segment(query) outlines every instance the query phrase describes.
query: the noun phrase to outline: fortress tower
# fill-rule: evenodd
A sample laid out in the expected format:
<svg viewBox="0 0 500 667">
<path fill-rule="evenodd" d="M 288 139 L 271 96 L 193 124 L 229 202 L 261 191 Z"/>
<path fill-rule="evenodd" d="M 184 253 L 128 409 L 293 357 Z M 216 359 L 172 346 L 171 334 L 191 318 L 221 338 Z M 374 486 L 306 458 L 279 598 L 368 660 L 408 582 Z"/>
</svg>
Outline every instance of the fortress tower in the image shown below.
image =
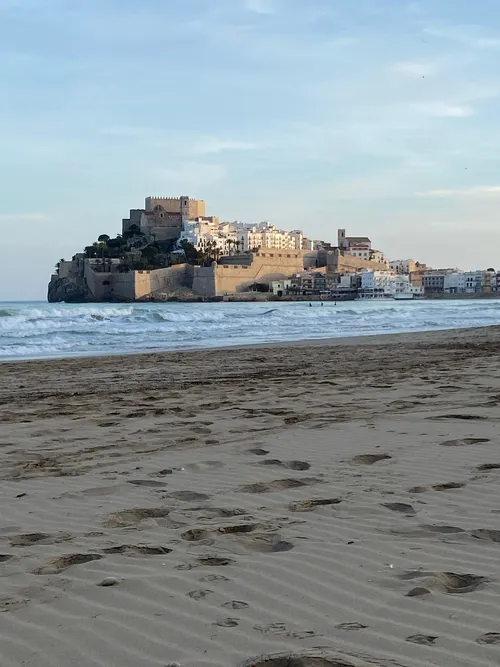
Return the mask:
<svg viewBox="0 0 500 667">
<path fill-rule="evenodd" d="M 191 220 L 206 216 L 206 205 L 204 200 L 191 199 L 185 195 L 177 198 L 169 197 L 156 197 L 150 196 L 145 199 L 145 208 L 146 212 L 153 212 L 156 206 L 161 206 L 164 212 L 168 214 L 178 214 L 182 216 L 187 216 L 187 220 Z"/>
</svg>

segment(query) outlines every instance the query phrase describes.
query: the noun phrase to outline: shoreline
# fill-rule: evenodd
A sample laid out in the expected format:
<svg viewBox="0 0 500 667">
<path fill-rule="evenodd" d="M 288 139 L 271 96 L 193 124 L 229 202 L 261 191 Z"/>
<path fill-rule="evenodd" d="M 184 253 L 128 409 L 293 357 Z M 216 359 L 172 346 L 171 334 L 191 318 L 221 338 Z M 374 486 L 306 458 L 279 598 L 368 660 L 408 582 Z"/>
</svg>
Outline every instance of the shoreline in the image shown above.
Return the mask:
<svg viewBox="0 0 500 667">
<path fill-rule="evenodd" d="M 138 351 L 127 353 L 120 352 L 104 354 L 98 352 L 69 355 L 56 355 L 49 357 L 0 359 L 0 367 L 22 363 L 27 364 L 73 362 L 84 361 L 89 359 L 122 361 L 132 358 L 148 358 L 162 356 L 208 354 L 227 351 L 272 349 L 279 350 L 286 348 L 315 348 L 319 347 L 366 346 L 409 342 L 427 342 L 433 338 L 440 338 L 443 333 L 448 333 L 448 339 L 452 341 L 469 334 L 474 333 L 483 337 L 492 332 L 500 330 L 500 324 L 480 327 L 466 327 L 444 328 L 421 331 L 367 334 L 352 336 L 304 339 L 242 344 L 237 343 L 210 347 L 188 347 L 176 349 L 158 349 Z"/>
</svg>

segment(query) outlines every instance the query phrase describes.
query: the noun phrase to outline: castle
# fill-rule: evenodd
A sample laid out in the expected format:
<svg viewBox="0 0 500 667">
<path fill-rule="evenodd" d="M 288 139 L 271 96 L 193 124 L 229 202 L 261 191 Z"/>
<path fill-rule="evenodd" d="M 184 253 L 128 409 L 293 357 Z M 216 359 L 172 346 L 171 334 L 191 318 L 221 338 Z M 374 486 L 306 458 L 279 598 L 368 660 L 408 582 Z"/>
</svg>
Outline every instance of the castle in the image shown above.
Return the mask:
<svg viewBox="0 0 500 667">
<path fill-rule="evenodd" d="M 347 237 L 344 229 L 338 230 L 338 246 L 310 241 L 298 230 L 290 232 L 278 229 L 268 221 L 254 226 L 241 223 L 219 223 L 217 216 L 207 217 L 205 201 L 182 196 L 177 198 L 148 196 L 143 209 L 130 209 L 129 217 L 122 220 L 122 238 L 108 241 L 120 244 L 127 237 L 137 235 L 138 243 L 127 253 L 139 255 L 151 244 L 158 250 L 164 242 L 171 253 L 184 253 L 177 245 L 184 240 L 201 252 L 207 247 L 217 248 L 216 259 L 208 265 L 197 266 L 192 263 L 179 263 L 171 261 L 150 270 L 131 268 L 122 255 L 105 255 L 106 241 L 93 245 L 104 249 L 101 257 L 95 254 L 94 248 L 90 245 L 91 254 L 81 253 L 75 255 L 71 261 L 60 261 L 49 286 L 49 301 L 128 301 L 170 298 L 177 295 L 187 298 L 214 298 L 228 296 L 247 291 L 255 283 L 270 285 L 274 281 L 284 280 L 307 269 L 314 269 L 332 276 L 348 271 L 386 269 L 386 263 L 382 253 L 371 248 L 371 240 L 365 237 Z"/>
<path fill-rule="evenodd" d="M 191 199 L 185 195 L 178 198 L 148 196 L 145 200 L 145 209 L 130 209 L 129 218 L 122 219 L 122 233 L 128 232 L 134 224 L 142 232 L 158 241 L 178 240 L 183 232 L 184 227 L 188 221 L 200 218 L 205 218 L 206 206 L 203 200 Z"/>
</svg>

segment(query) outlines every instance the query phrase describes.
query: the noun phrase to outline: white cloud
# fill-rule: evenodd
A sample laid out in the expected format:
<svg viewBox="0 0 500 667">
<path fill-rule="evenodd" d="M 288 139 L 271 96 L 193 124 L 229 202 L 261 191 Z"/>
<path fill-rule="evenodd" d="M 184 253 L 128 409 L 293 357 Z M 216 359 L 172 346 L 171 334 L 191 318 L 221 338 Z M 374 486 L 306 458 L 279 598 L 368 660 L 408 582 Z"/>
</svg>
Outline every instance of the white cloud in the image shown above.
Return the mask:
<svg viewBox="0 0 500 667">
<path fill-rule="evenodd" d="M 215 137 L 206 137 L 194 141 L 192 151 L 193 153 L 202 155 L 205 154 L 214 154 L 231 151 L 250 151 L 257 150 L 262 147 L 256 143 L 246 141 L 230 140 L 226 140 Z"/>
<path fill-rule="evenodd" d="M 476 186 L 464 188 L 448 189 L 438 189 L 420 193 L 420 196 L 427 197 L 445 198 L 466 197 L 500 196 L 500 185 L 494 185 L 490 186 Z"/>
<path fill-rule="evenodd" d="M 455 104 L 437 101 L 433 102 L 418 103 L 414 105 L 415 109 L 425 116 L 440 118 L 464 118 L 473 116 L 475 112 L 473 108 L 469 106 Z"/>
<path fill-rule="evenodd" d="M 171 134 L 154 127 L 135 125 L 121 125 L 103 128 L 100 132 L 101 136 L 116 137 L 141 142 L 143 146 L 167 148 L 170 153 L 186 157 L 215 154 L 236 151 L 252 151 L 264 148 L 262 144 L 250 141 L 220 137 L 216 135 L 206 135 L 195 133 L 179 133 Z"/>
<path fill-rule="evenodd" d="M 470 25 L 456 25 L 443 27 L 433 26 L 424 28 L 424 33 L 430 36 L 434 37 L 447 39 L 458 42 L 469 47 L 480 49 L 496 49 L 500 48 L 500 34 L 492 36 L 484 34 L 484 29 L 478 26 Z"/>
<path fill-rule="evenodd" d="M 437 63 L 421 61 L 402 61 L 394 64 L 391 68 L 393 72 L 414 78 L 420 78 L 435 75 L 441 68 Z"/>
<path fill-rule="evenodd" d="M 274 14 L 276 10 L 275 4 L 274 0 L 245 0 L 245 6 L 247 10 L 260 14 Z"/>
</svg>

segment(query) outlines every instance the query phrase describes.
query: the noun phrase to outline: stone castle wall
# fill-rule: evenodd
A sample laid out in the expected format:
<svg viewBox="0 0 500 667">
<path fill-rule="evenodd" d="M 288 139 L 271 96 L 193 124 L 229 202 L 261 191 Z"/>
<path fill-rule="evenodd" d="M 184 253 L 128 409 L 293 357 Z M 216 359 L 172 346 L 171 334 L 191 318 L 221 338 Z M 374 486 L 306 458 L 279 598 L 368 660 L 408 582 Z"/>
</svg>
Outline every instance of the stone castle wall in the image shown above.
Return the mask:
<svg viewBox="0 0 500 667">
<path fill-rule="evenodd" d="M 387 270 L 387 266 L 383 264 L 374 261 L 364 260 L 354 256 L 341 254 L 338 250 L 334 250 L 327 253 L 327 266 L 328 272 L 335 273 L 354 272 L 363 269 L 371 271 L 372 270 Z"/>
<path fill-rule="evenodd" d="M 63 278 L 74 282 L 76 286 L 80 285 L 96 301 L 134 301 L 157 295 L 161 297 L 176 296 L 189 292 L 193 295 L 210 298 L 246 291 L 250 285 L 256 282 L 265 283 L 286 278 L 303 270 L 304 259 L 302 251 L 291 251 L 287 253 L 275 252 L 262 252 L 251 256 L 246 264 L 213 264 L 208 267 L 201 267 L 185 264 L 149 271 L 131 271 L 124 273 L 95 271 L 89 261 L 84 261 L 83 270 L 76 276 L 75 268 L 64 262 Z"/>
<path fill-rule="evenodd" d="M 267 248 L 266 251 L 257 253 L 253 257 L 253 261 L 248 265 L 232 265 L 220 264 L 215 267 L 216 279 L 216 295 L 221 296 L 246 291 L 251 284 L 256 282 L 263 283 L 269 283 L 274 280 L 280 280 L 288 277 L 295 273 L 303 271 L 304 266 L 303 251 L 277 252 Z"/>
</svg>

